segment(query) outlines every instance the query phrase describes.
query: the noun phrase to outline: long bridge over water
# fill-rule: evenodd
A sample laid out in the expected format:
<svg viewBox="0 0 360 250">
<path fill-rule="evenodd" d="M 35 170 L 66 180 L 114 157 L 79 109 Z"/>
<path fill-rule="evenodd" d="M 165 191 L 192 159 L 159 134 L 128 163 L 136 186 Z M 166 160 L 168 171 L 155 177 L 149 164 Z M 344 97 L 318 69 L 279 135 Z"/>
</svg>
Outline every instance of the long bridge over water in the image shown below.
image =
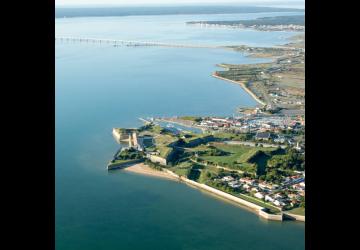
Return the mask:
<svg viewBox="0 0 360 250">
<path fill-rule="evenodd" d="M 166 47 L 187 48 L 198 48 L 217 49 L 221 48 L 222 49 L 226 49 L 226 47 L 224 46 L 207 45 L 191 44 L 166 43 L 150 41 L 137 41 L 125 40 L 111 39 L 95 38 L 79 37 L 61 36 L 57 36 L 56 35 L 55 40 L 72 42 L 93 43 L 100 43 L 110 44 L 114 46 L 147 46 Z"/>
</svg>

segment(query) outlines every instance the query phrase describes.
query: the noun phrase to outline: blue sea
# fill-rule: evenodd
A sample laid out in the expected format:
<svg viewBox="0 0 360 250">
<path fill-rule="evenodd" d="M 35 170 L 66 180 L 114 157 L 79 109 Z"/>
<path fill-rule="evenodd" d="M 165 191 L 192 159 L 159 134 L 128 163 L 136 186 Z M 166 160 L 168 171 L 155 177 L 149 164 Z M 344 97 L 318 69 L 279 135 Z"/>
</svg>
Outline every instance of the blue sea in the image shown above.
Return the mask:
<svg viewBox="0 0 360 250">
<path fill-rule="evenodd" d="M 244 209 L 177 182 L 121 171 L 108 172 L 105 166 L 119 147 L 111 135 L 112 127 L 136 127 L 140 125 L 139 117 L 194 115 L 232 115 L 239 106 L 255 106 L 256 102 L 239 86 L 210 77 L 212 72 L 219 69 L 217 63 L 248 63 L 267 62 L 267 59 L 250 58 L 241 53 L 219 49 L 170 48 L 152 47 L 114 47 L 109 44 L 102 44 L 56 41 L 56 250 L 65 250 L 169 249 L 202 249 L 287 250 L 304 249 L 304 224 L 296 222 L 273 222 L 260 219 L 257 215 Z M 274 13 L 142 16 L 56 18 L 56 36 L 94 37 L 98 38 L 183 43 L 187 44 L 271 46 L 286 43 L 288 38 L 296 33 L 284 32 L 264 32 L 249 30 L 205 28 L 184 25 L 186 21 L 207 20 L 235 20 L 280 15 L 298 15 L 298 13 Z"/>
</svg>

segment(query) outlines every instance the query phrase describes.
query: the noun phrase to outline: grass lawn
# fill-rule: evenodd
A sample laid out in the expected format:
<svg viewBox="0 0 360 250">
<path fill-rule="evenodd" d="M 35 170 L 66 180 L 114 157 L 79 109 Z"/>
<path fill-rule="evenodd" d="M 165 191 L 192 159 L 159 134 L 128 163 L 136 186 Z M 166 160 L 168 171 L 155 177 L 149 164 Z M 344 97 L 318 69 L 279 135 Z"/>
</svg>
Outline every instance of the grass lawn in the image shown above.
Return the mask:
<svg viewBox="0 0 360 250">
<path fill-rule="evenodd" d="M 215 138 L 221 139 L 232 140 L 244 140 L 245 134 L 237 134 L 226 132 L 216 132 L 213 134 Z"/>
<path fill-rule="evenodd" d="M 163 130 L 164 129 L 160 126 L 156 125 L 157 126 L 153 126 L 148 130 L 152 132 L 153 132 L 157 134 L 160 134 Z"/>
<path fill-rule="evenodd" d="M 155 145 L 158 146 L 158 145 L 162 146 L 166 146 L 173 142 L 174 142 L 178 139 L 176 137 L 168 135 L 159 134 L 159 135 L 154 136 Z"/>
<path fill-rule="evenodd" d="M 174 172 L 175 173 L 179 175 L 186 176 L 187 176 L 188 171 L 193 165 L 193 163 L 189 161 L 185 161 L 180 163 L 175 166 L 171 167 L 169 167 L 169 170 Z"/>
<path fill-rule="evenodd" d="M 186 151 L 193 152 L 205 151 L 209 151 L 209 150 L 208 146 L 204 145 L 200 145 L 195 147 L 190 148 L 186 148 Z"/>
<path fill-rule="evenodd" d="M 281 211 L 277 208 L 276 207 L 264 202 L 263 201 L 256 198 L 241 194 L 238 194 L 237 196 L 247 201 L 251 202 L 255 204 L 269 209 L 271 213 L 277 213 Z"/>
<path fill-rule="evenodd" d="M 157 146 L 156 148 L 158 149 L 160 154 L 159 153 L 160 157 L 165 158 L 167 158 L 170 153 L 171 153 L 173 149 L 171 147 L 161 146 Z"/>
<path fill-rule="evenodd" d="M 287 212 L 297 215 L 305 216 L 305 208 L 299 207 L 297 208 L 296 208 L 286 211 Z"/>
<path fill-rule="evenodd" d="M 220 132 L 216 132 L 218 133 L 214 133 L 214 137 L 221 139 L 231 139 L 236 137 L 236 135 L 232 133 Z"/>
<path fill-rule="evenodd" d="M 204 137 L 206 141 L 206 138 L 212 136 L 208 134 L 201 134 L 191 133 L 187 133 L 186 135 L 191 137 L 188 137 L 183 139 L 186 144 L 189 144 L 194 143 L 198 140 L 200 139 L 204 139 Z M 195 143 L 197 144 L 201 144 L 201 142 L 197 142 L 199 143 Z"/>
<path fill-rule="evenodd" d="M 210 161 L 221 166 L 237 169 L 248 171 L 255 171 L 255 164 L 249 162 L 249 160 L 254 154 L 260 150 L 266 152 L 273 151 L 273 148 L 264 148 L 254 147 L 242 145 L 232 145 L 220 143 L 213 143 L 214 146 L 223 151 L 230 153 L 229 155 L 221 156 L 201 156 L 205 160 Z"/>
<path fill-rule="evenodd" d="M 171 168 L 170 170 L 176 174 L 180 176 L 185 176 L 186 178 L 189 170 L 189 169 L 190 168 Z"/>
<path fill-rule="evenodd" d="M 192 122 L 197 122 L 201 120 L 201 118 L 200 117 L 192 116 L 182 116 L 184 117 L 180 117 L 180 119 L 185 120 L 194 121 Z"/>
<path fill-rule="evenodd" d="M 197 182 L 202 183 L 206 183 L 211 177 L 212 176 L 216 176 L 218 175 L 219 169 L 215 167 L 209 166 L 207 166 L 202 169 L 201 174 Z M 207 174 L 208 174 L 212 175 L 210 176 L 207 176 Z"/>
</svg>

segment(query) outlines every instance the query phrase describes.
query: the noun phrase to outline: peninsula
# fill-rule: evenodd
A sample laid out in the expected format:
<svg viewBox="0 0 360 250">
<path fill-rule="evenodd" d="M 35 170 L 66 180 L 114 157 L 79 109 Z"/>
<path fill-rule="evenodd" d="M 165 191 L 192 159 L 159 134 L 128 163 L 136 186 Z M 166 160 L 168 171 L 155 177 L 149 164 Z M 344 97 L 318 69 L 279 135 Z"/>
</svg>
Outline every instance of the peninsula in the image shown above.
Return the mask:
<svg viewBox="0 0 360 250">
<path fill-rule="evenodd" d="M 300 34 L 293 37 L 290 43 L 280 46 L 267 48 L 244 46 L 228 46 L 227 48 L 244 53 L 248 56 L 273 59 L 268 63 L 241 65 L 222 63 L 217 65 L 226 70 L 213 72 L 212 76 L 241 86 L 260 104 L 253 108 L 239 108 L 233 117 L 199 117 L 195 116 L 175 117 L 163 117 L 142 119 L 145 124 L 138 128 L 113 128 L 113 135 L 117 142 L 125 144 L 114 156 L 107 166 L 108 170 L 121 168 L 129 171 L 167 178 L 183 182 L 249 208 L 263 218 L 280 221 L 287 219 L 305 221 L 305 79 L 305 52 L 304 35 Z M 187 131 L 184 127 L 193 128 Z"/>
<path fill-rule="evenodd" d="M 250 208 L 264 218 L 272 220 L 282 220 L 288 218 L 304 221 L 305 193 L 305 184 L 304 159 L 302 150 L 298 150 L 289 144 L 289 140 L 282 143 L 266 137 L 262 132 L 239 133 L 235 131 L 220 129 L 208 129 L 203 133 L 196 133 L 178 130 L 172 126 L 160 127 L 155 119 L 136 129 L 113 128 L 113 134 L 115 139 L 120 142 L 129 144 L 116 153 L 108 165 L 109 170 L 120 168 L 135 172 L 177 180 Z M 237 121 L 227 118 L 207 118 L 197 117 L 193 121 L 200 126 L 211 121 L 223 124 L 230 121 L 234 124 L 241 122 L 240 117 Z M 296 125 L 292 129 L 294 134 L 301 134 L 301 128 Z M 264 141 L 274 144 L 264 146 Z M 180 119 L 190 119 L 185 117 Z"/>
<path fill-rule="evenodd" d="M 305 114 L 305 42 L 304 44 L 305 37 L 303 33 L 292 37 L 292 42 L 280 47 L 274 47 L 266 48 L 243 46 L 231 46 L 231 48 L 252 57 L 267 58 L 272 59 L 271 63 L 248 64 L 239 64 L 239 65 L 223 63 L 217 65 L 224 68 L 224 71 L 217 71 L 213 73 L 213 76 L 223 80 L 238 84 L 246 90 L 261 106 L 264 109 L 271 113 L 281 113 L 285 114 L 292 113 L 301 115 Z"/>
</svg>

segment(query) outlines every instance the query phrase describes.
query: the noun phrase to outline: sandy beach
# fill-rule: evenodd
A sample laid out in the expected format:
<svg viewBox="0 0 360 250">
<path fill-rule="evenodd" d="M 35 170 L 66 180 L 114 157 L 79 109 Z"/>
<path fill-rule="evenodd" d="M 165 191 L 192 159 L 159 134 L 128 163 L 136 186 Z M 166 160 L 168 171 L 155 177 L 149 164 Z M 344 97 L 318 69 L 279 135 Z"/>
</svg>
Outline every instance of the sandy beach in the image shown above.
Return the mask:
<svg viewBox="0 0 360 250">
<path fill-rule="evenodd" d="M 124 168 L 125 171 L 133 172 L 135 173 L 147 175 L 154 176 L 162 178 L 170 179 L 174 180 L 178 180 L 179 179 L 175 177 L 164 171 L 159 171 L 152 168 L 148 166 L 143 163 L 138 163 L 140 164 L 136 164 L 129 167 Z"/>
</svg>

